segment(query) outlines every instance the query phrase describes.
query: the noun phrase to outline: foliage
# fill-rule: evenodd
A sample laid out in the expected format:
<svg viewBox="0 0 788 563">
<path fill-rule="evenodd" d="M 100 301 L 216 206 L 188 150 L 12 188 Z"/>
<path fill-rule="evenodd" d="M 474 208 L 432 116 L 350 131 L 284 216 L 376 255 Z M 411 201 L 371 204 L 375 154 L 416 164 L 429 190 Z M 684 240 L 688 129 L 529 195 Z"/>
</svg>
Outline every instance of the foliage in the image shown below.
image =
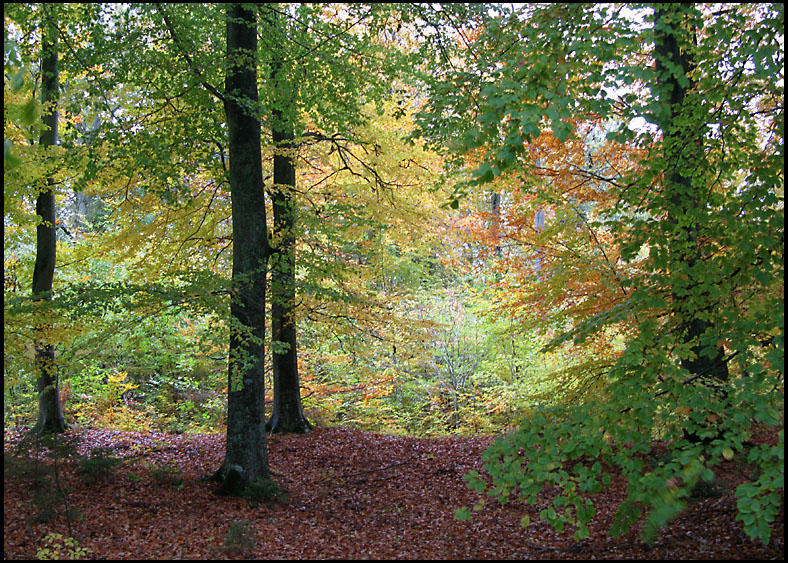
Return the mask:
<svg viewBox="0 0 788 563">
<path fill-rule="evenodd" d="M 72 522 L 82 514 L 74 508 L 69 498 L 71 490 L 66 484 L 64 476 L 67 462 L 77 455 L 76 446 L 73 439 L 64 437 L 57 433 L 45 433 L 29 432 L 17 442 L 11 454 L 4 450 L 4 482 L 7 478 L 18 484 L 23 484 L 30 494 L 25 500 L 35 509 L 32 514 L 26 511 L 27 517 L 32 521 L 38 523 L 49 523 L 62 518 L 70 535 L 72 534 Z"/>
<path fill-rule="evenodd" d="M 36 553 L 36 558 L 43 560 L 61 560 L 65 559 L 72 560 L 78 560 L 86 557 L 91 550 L 80 546 L 78 541 L 71 537 L 65 537 L 61 534 L 55 533 L 48 533 L 41 541 L 41 546 Z"/>
<path fill-rule="evenodd" d="M 262 175 L 270 176 L 275 152 L 270 133 L 282 122 L 293 125 L 297 182 L 288 193 L 296 210 L 294 290 L 302 398 L 309 420 L 321 425 L 407 436 L 501 435 L 468 480 L 473 492 L 515 505 L 530 536 L 537 518 L 588 541 L 600 520 L 617 536 L 638 528 L 650 542 L 717 487 L 731 459 L 754 468 L 737 487 L 737 518 L 749 536 L 765 543 L 781 515 L 784 484 L 784 196 L 783 5 L 399 4 L 259 4 L 259 49 L 247 62 L 259 69 L 258 100 L 243 107 L 262 119 Z M 68 4 L 60 7 L 61 146 L 46 153 L 38 143 L 41 133 L 39 4 L 16 4 L 5 9 L 4 154 L 4 417 L 7 428 L 22 428 L 36 418 L 35 339 L 54 343 L 66 416 L 84 427 L 182 434 L 225 430 L 229 335 L 251 342 L 231 313 L 233 242 L 225 102 L 239 101 L 222 90 L 226 68 L 225 6 L 215 4 Z M 51 301 L 31 303 L 36 219 L 35 200 L 46 177 L 55 179 L 58 260 Z M 44 479 L 36 507 L 43 520 L 57 518 L 64 498 L 52 496 L 54 475 L 29 466 Z M 107 452 L 77 460 L 85 480 L 111 474 L 116 458 Z M 153 481 L 188 488 L 188 478 L 169 460 L 148 466 Z M 484 519 L 494 505 L 474 497 L 457 515 Z M 777 440 L 753 444 L 753 432 L 765 426 Z M 254 497 L 279 494 L 265 482 L 252 484 Z M 618 505 L 604 494 L 625 479 Z M 258 356 L 269 357 L 277 345 L 268 338 Z M 268 215 L 275 186 L 266 180 Z M 667 36 L 675 38 L 677 59 L 668 52 Z M 262 236 L 273 246 L 282 232 Z"/>
<path fill-rule="evenodd" d="M 773 447 L 765 447 L 757 446 L 751 449 L 747 458 L 748 462 L 757 464 L 761 469 L 762 473 L 756 481 L 740 485 L 737 489 L 738 500 L 737 505 L 738 511 L 737 518 L 744 523 L 745 529 L 754 531 L 749 534 L 768 544 L 771 534 L 769 526 L 775 519 L 780 508 L 780 491 L 784 491 L 784 430 L 779 435 L 779 442 Z"/>
<path fill-rule="evenodd" d="M 110 455 L 113 449 L 105 447 L 92 448 L 88 456 L 81 457 L 78 462 L 77 474 L 87 483 L 94 483 L 106 480 L 110 478 L 114 469 L 122 463 L 121 459 Z"/>
<path fill-rule="evenodd" d="M 279 485 L 272 479 L 260 479 L 247 486 L 243 492 L 242 496 L 254 506 L 262 502 L 268 503 L 281 502 L 287 498 L 287 491 Z"/>
<path fill-rule="evenodd" d="M 463 144 L 477 185 L 524 175 L 525 197 L 537 197 L 526 218 L 546 204 L 555 205 L 555 222 L 566 224 L 574 214 L 582 219 L 576 232 L 590 233 L 585 247 L 563 226 L 560 242 L 567 250 L 543 272 L 531 253 L 533 299 L 557 290 L 575 301 L 555 343 L 611 336 L 600 330 L 618 329 L 624 338 L 624 349 L 604 371 L 602 400 L 592 395 L 575 405 L 537 411 L 516 435 L 501 439 L 484 457 L 493 482 L 489 493 L 503 501 L 514 495 L 532 502 L 546 488 L 562 491 L 539 516 L 559 530 L 574 525 L 577 539 L 586 537 L 594 512 L 590 494 L 606 483 L 602 466 L 615 466 L 626 473 L 630 486 L 610 532 L 619 536 L 646 515 L 643 536 L 649 539 L 685 508 L 688 492 L 698 481 L 710 481 L 723 451 L 742 451 L 753 421 L 780 426 L 783 412 L 783 173 L 782 105 L 773 103 L 774 79 L 782 77 L 778 36 L 782 27 L 782 6 L 725 10 L 641 8 L 637 17 L 617 6 L 549 5 L 502 13 L 468 47 L 463 61 L 481 79 L 452 96 L 445 95 L 447 83 L 460 82 L 464 68 L 433 81 L 431 104 L 420 116 L 422 131 L 438 141 L 455 129 L 456 122 L 443 115 L 465 116 Z M 585 119 L 601 125 L 606 138 L 631 155 L 623 160 L 603 146 L 596 151 L 571 149 L 583 136 Z M 565 146 L 557 154 L 584 156 L 588 162 L 563 163 L 543 165 L 544 129 Z M 637 457 L 648 453 L 657 434 L 672 445 L 672 461 L 649 469 Z M 713 383 L 703 362 L 724 362 L 730 377 Z M 773 503 L 781 496 L 781 476 L 756 489 Z M 685 67 L 663 54 L 667 36 L 676 38 Z M 767 541 L 763 526 L 748 517 L 747 534 Z M 777 456 L 772 445 L 762 459 L 769 474 Z M 530 236 L 541 252 L 549 251 L 544 238 Z M 547 197 L 540 193 L 545 183 L 527 180 L 549 177 Z M 582 289 L 589 282 L 609 289 L 593 292 Z M 739 489 L 747 511 L 750 488 Z M 689 142 L 703 148 L 702 154 L 686 150 Z M 656 52 L 643 52 L 642 45 L 657 44 Z M 600 155 L 608 168 L 590 165 Z M 567 199 L 564 184 L 580 194 Z M 594 280 L 590 272 L 609 273 Z M 471 486 L 485 487 L 474 477 Z"/>
<path fill-rule="evenodd" d="M 171 464 L 165 465 L 150 465 L 147 469 L 151 478 L 156 484 L 165 486 L 172 486 L 176 488 L 181 488 L 183 484 L 183 477 L 180 469 L 177 465 Z"/>
</svg>

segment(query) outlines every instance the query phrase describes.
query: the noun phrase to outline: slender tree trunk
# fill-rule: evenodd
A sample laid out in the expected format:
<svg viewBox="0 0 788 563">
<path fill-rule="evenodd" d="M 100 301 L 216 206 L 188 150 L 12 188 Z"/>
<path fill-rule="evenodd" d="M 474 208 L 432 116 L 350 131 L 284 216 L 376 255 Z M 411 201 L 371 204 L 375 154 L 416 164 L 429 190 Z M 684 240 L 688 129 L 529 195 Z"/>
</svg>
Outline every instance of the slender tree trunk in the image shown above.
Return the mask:
<svg viewBox="0 0 788 563">
<path fill-rule="evenodd" d="M 295 309 L 295 275 L 296 209 L 295 194 L 294 131 L 292 110 L 295 106 L 292 97 L 295 87 L 286 87 L 288 77 L 279 59 L 272 64 L 271 84 L 276 96 L 275 107 L 272 113 L 272 139 L 275 147 L 274 162 L 274 185 L 271 191 L 274 219 L 273 237 L 271 301 L 272 335 L 272 356 L 274 399 L 272 415 L 266 428 L 273 433 L 306 433 L 312 428 L 303 413 L 297 358 L 297 341 Z M 272 16 L 277 37 L 284 31 L 276 13 Z"/>
<path fill-rule="evenodd" d="M 44 112 L 42 120 L 47 129 L 40 136 L 40 145 L 45 148 L 57 146 L 58 140 L 58 109 L 59 89 L 56 5 L 43 3 L 41 63 L 41 98 Z M 36 234 L 36 257 L 33 276 L 32 291 L 34 298 L 51 299 L 56 259 L 56 231 L 55 180 L 50 174 L 36 200 L 36 212 L 40 219 Z M 66 429 L 60 398 L 54 346 L 43 338 L 35 342 L 35 360 L 37 371 L 37 387 L 39 398 L 39 411 L 35 430 L 40 433 L 61 432 Z"/>
<path fill-rule="evenodd" d="M 297 340 L 295 310 L 295 205 L 292 190 L 295 186 L 295 169 L 292 159 L 287 153 L 293 149 L 293 128 L 286 132 L 274 130 L 273 138 L 277 149 L 274 159 L 274 187 L 272 191 L 274 218 L 274 238 L 276 246 L 272 254 L 271 314 L 272 318 L 272 358 L 274 389 L 274 402 L 272 415 L 268 423 L 268 431 L 276 433 L 307 433 L 312 427 L 303 414 L 297 358 Z"/>
<path fill-rule="evenodd" d="M 704 198 L 705 191 L 693 186 L 693 174 L 702 173 L 705 162 L 702 133 L 682 125 L 682 112 L 686 112 L 685 101 L 692 85 L 689 79 L 693 66 L 692 57 L 687 48 L 694 37 L 695 30 L 684 21 L 689 5 L 685 4 L 669 4 L 656 9 L 655 46 L 657 81 L 657 93 L 660 102 L 668 104 L 670 109 L 663 116 L 661 126 L 663 132 L 666 159 L 674 164 L 665 171 L 666 189 L 670 207 L 669 219 L 673 225 L 674 233 L 673 247 L 674 263 L 681 264 L 682 271 L 697 274 L 701 269 L 697 267 L 704 260 L 702 247 L 697 233 L 699 224 L 687 222 L 688 217 L 706 205 Z M 694 381 L 722 389 L 721 396 L 725 396 L 725 384 L 729 377 L 728 367 L 724 357 L 724 349 L 718 345 L 711 347 L 712 354 L 703 351 L 709 348 L 702 342 L 704 335 L 714 327 L 699 315 L 697 300 L 691 300 L 674 293 L 673 298 L 674 313 L 679 316 L 684 342 L 690 344 L 692 357 L 682 360 L 682 366 L 694 376 Z M 689 287 L 702 285 L 703 279 L 690 280 Z"/>
<path fill-rule="evenodd" d="M 495 255 L 500 257 L 502 254 L 502 250 L 500 245 L 501 237 L 500 225 L 501 215 L 501 194 L 498 192 L 493 192 L 490 199 L 491 209 L 491 228 L 493 240 L 495 241 L 495 246 L 494 251 Z"/>
<path fill-rule="evenodd" d="M 240 4 L 229 4 L 227 8 L 227 70 L 225 88 L 225 110 L 229 135 L 230 180 L 233 232 L 233 297 L 231 305 L 231 324 L 228 393 L 227 436 L 225 460 L 214 478 L 222 483 L 225 491 L 231 494 L 240 494 L 248 485 L 270 476 L 265 431 L 264 349 L 266 309 L 267 230 L 260 143 L 261 131 L 258 104 L 256 60 L 257 44 L 256 8 Z"/>
</svg>

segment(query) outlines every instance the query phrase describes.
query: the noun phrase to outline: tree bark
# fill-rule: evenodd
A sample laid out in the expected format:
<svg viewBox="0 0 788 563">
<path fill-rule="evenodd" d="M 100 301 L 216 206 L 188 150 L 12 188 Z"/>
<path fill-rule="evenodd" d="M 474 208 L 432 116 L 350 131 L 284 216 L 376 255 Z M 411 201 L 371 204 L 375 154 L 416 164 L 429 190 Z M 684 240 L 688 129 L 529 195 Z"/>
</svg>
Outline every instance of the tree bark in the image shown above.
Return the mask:
<svg viewBox="0 0 788 563">
<path fill-rule="evenodd" d="M 233 241 L 233 298 L 231 304 L 230 348 L 228 378 L 227 438 L 225 460 L 214 478 L 222 483 L 223 490 L 230 494 L 240 494 L 252 483 L 270 477 L 265 430 L 265 363 L 264 352 L 266 308 L 266 276 L 268 248 L 260 140 L 261 136 L 257 84 L 257 18 L 255 8 L 240 4 L 229 4 L 227 8 L 227 62 L 224 103 L 229 136 L 229 175 L 232 206 Z"/>
<path fill-rule="evenodd" d="M 267 424 L 268 431 L 274 433 L 305 433 L 311 430 L 311 425 L 303 414 L 297 358 L 296 306 L 295 247 L 296 204 L 294 191 L 296 183 L 294 156 L 293 96 L 294 88 L 284 87 L 288 78 L 279 58 L 272 63 L 271 86 L 275 93 L 275 106 L 272 112 L 272 139 L 275 147 L 274 160 L 274 183 L 271 193 L 274 215 L 272 261 L 271 306 L 272 330 L 272 356 L 274 399 L 272 415 Z M 277 14 L 272 14 L 273 20 L 278 37 L 283 31 Z"/>
<path fill-rule="evenodd" d="M 660 126 L 663 132 L 666 160 L 676 163 L 665 171 L 666 195 L 670 208 L 668 217 L 673 226 L 674 238 L 671 249 L 674 253 L 673 264 L 682 264 L 682 270 L 697 276 L 700 269 L 696 266 L 705 260 L 698 236 L 698 222 L 687 220 L 692 214 L 705 207 L 704 191 L 693 185 L 693 172 L 701 171 L 705 163 L 702 132 L 686 125 L 686 99 L 692 87 L 689 78 L 694 65 L 688 46 L 696 30 L 685 22 L 689 3 L 666 5 L 655 10 L 655 47 L 658 101 L 670 107 L 662 116 Z M 725 396 L 724 384 L 730 378 L 723 347 L 716 344 L 711 355 L 703 352 L 705 345 L 701 342 L 708 331 L 713 331 L 713 325 L 699 316 L 698 301 L 673 293 L 673 311 L 679 318 L 683 341 L 690 345 L 691 356 L 682 360 L 682 366 L 693 376 L 693 380 L 722 390 L 721 397 Z M 703 279 L 689 279 L 689 287 L 703 285 Z M 680 69 L 680 74 L 670 69 Z"/>
<path fill-rule="evenodd" d="M 277 149 L 274 159 L 274 186 L 272 193 L 274 220 L 274 238 L 276 245 L 272 253 L 271 313 L 272 317 L 272 359 L 274 390 L 273 412 L 268 424 L 268 431 L 275 433 L 306 433 L 312 428 L 303 413 L 297 358 L 297 339 L 295 311 L 295 219 L 296 211 L 292 190 L 295 186 L 295 169 L 291 157 L 286 154 L 293 149 L 293 133 L 291 128 L 286 132 L 274 130 L 273 139 Z"/>
<path fill-rule="evenodd" d="M 35 299 L 51 300 L 56 259 L 56 229 L 55 180 L 50 173 L 36 200 L 36 212 L 39 218 L 36 234 L 36 256 L 33 275 L 32 294 Z M 44 3 L 43 7 L 41 61 L 41 98 L 43 109 L 42 121 L 46 127 L 38 143 L 46 149 L 58 145 L 58 111 L 59 89 L 57 33 L 56 20 L 56 6 Z M 39 433 L 61 433 L 66 427 L 60 399 L 58 374 L 55 359 L 55 347 L 46 341 L 44 337 L 35 341 L 35 362 L 37 370 L 37 388 L 39 399 L 38 417 L 34 430 Z M 40 332 L 46 327 L 39 327 Z"/>
</svg>

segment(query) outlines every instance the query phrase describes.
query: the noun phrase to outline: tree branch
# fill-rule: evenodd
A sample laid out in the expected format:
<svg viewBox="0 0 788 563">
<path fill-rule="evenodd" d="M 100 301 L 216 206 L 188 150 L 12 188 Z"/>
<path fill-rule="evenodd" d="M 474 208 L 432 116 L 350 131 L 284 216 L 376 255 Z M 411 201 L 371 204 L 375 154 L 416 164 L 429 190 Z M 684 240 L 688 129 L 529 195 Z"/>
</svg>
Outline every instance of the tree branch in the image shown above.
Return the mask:
<svg viewBox="0 0 788 563">
<path fill-rule="evenodd" d="M 188 66 L 191 71 L 198 79 L 201 85 L 210 93 L 223 103 L 226 101 L 224 95 L 216 88 L 205 80 L 186 50 L 181 43 L 170 20 L 163 7 L 159 2 L 155 4 L 157 10 L 163 19 L 171 38 L 180 52 L 182 56 L 186 61 Z"/>
</svg>

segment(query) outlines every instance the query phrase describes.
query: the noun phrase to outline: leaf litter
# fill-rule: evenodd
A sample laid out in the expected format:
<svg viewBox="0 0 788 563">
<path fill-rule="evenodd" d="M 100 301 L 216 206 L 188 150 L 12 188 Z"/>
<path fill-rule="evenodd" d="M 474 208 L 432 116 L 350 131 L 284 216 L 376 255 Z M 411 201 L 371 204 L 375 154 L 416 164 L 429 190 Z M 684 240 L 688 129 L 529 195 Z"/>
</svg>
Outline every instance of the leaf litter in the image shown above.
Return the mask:
<svg viewBox="0 0 788 563">
<path fill-rule="evenodd" d="M 99 447 L 124 461 L 107 478 L 88 482 L 80 477 L 75 461 L 60 462 L 60 479 L 76 517 L 70 520 L 71 533 L 90 558 L 101 559 L 712 559 L 784 559 L 784 504 L 773 526 L 769 545 L 748 538 L 736 518 L 735 486 L 746 479 L 746 470 L 734 460 L 717 468 L 716 477 L 724 486 L 720 495 L 695 501 L 648 545 L 639 538 L 637 529 L 613 540 L 607 533 L 616 509 L 625 494 L 625 483 L 619 478 L 595 497 L 596 512 L 589 539 L 574 542 L 572 529 L 559 533 L 537 518 L 547 503 L 529 506 L 517 501 L 502 505 L 468 488 L 462 476 L 474 469 L 482 473 L 481 453 L 492 443 L 493 437 L 418 438 L 386 435 L 345 428 L 317 428 L 307 435 L 272 435 L 268 441 L 272 477 L 288 494 L 278 502 L 253 504 L 244 499 L 215 495 L 215 484 L 204 479 L 219 467 L 223 458 L 224 436 L 219 434 L 175 434 L 87 429 L 72 429 L 65 435 L 83 457 Z M 4 471 L 4 559 L 30 559 L 48 533 L 65 533 L 68 523 L 61 513 L 42 523 L 35 520 L 34 488 L 26 477 L 14 476 Z M 476 505 L 471 521 L 455 521 L 456 508 Z M 7 457 L 22 434 L 5 430 L 4 446 Z M 526 514 L 532 523 L 525 529 L 519 523 Z"/>
</svg>

